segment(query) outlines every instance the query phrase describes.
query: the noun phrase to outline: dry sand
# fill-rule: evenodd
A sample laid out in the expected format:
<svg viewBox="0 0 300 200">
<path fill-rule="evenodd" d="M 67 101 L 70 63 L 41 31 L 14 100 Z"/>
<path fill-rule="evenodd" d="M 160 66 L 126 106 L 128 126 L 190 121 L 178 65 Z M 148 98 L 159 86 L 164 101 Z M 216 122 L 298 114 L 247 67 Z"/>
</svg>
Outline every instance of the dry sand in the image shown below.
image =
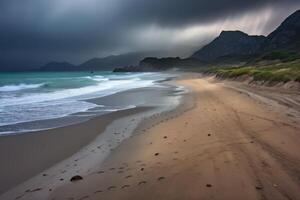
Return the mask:
<svg viewBox="0 0 300 200">
<path fill-rule="evenodd" d="M 219 82 L 210 78 L 202 78 L 194 74 L 189 74 L 176 82 L 190 89 L 190 93 L 186 94 L 185 103 L 175 110 L 156 114 L 141 123 L 133 136 L 125 140 L 102 162 L 100 158 L 102 150 L 98 148 L 103 138 L 96 139 L 84 149 L 60 164 L 47 171 L 47 177 L 39 176 L 0 197 L 0 199 L 41 200 L 45 199 L 54 200 L 68 199 L 73 200 L 95 199 L 116 200 L 142 200 L 154 199 L 173 200 L 226 199 L 230 200 L 237 199 L 249 200 L 260 199 L 280 200 L 285 199 L 300 199 L 300 143 L 299 108 L 297 104 L 299 97 L 298 93 L 286 95 L 282 92 L 272 92 L 263 89 L 259 91 L 252 88 L 225 82 Z M 126 116 L 128 126 L 142 116 L 134 113 L 132 117 Z M 70 177 L 80 175 L 75 181 L 71 182 Z M 52 175 L 52 180 L 48 182 L 43 180 Z M 85 124 L 87 130 L 96 128 Z M 110 129 L 116 129 L 115 125 L 111 124 Z M 279 101 L 277 97 L 282 100 L 287 99 L 292 101 Z M 76 132 L 84 131 L 84 129 L 76 129 Z M 100 136 L 106 136 L 104 131 Z M 107 137 L 112 134 L 108 131 Z M 65 178 L 60 182 L 61 177 Z"/>
<path fill-rule="evenodd" d="M 264 101 L 256 94 L 239 90 L 222 83 L 217 83 L 207 78 L 190 75 L 176 82 L 181 85 L 188 87 L 191 91 L 184 105 L 179 109 L 154 115 L 139 126 L 135 135 L 121 143 L 102 164 L 96 165 L 91 169 L 89 175 L 81 175 L 83 179 L 72 182 L 68 181 L 60 187 L 51 191 L 44 187 L 28 193 L 42 193 L 47 199 L 56 200 L 68 199 L 73 200 L 95 199 L 116 200 L 146 200 L 150 199 L 177 200 L 209 199 L 230 200 L 241 199 L 245 200 L 264 199 L 276 200 L 289 199 L 300 199 L 300 135 L 299 118 L 295 115 L 289 115 L 282 111 L 283 106 L 279 106 L 271 100 Z M 25 195 L 18 199 L 28 199 Z"/>
</svg>

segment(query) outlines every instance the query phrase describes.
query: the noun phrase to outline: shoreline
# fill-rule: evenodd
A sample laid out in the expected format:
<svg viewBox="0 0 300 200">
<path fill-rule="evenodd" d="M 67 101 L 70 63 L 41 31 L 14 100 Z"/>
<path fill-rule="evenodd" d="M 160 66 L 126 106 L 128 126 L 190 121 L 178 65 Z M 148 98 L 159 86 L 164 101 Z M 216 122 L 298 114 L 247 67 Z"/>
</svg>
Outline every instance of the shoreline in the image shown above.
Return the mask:
<svg viewBox="0 0 300 200">
<path fill-rule="evenodd" d="M 82 154 L 86 154 L 85 149 L 90 147 L 98 138 L 102 137 L 106 151 L 98 146 L 94 147 L 102 154 L 97 158 L 98 162 L 104 159 L 112 149 L 119 145 L 121 141 L 129 137 L 132 133 L 134 128 L 143 118 L 168 109 L 172 109 L 174 102 L 167 106 L 163 106 L 170 98 L 175 100 L 179 97 L 174 90 L 175 86 L 170 86 L 163 88 L 151 88 L 134 89 L 99 98 L 89 99 L 96 103 L 110 102 L 108 103 L 117 105 L 121 102 L 124 104 L 133 103 L 133 98 L 137 95 L 146 99 L 152 96 L 154 102 L 146 102 L 140 103 L 137 107 L 118 111 L 94 117 L 83 122 L 57 128 L 20 134 L 3 136 L 0 137 L 0 149 L 2 153 L 2 159 L 5 164 L 0 168 L 1 178 L 1 191 L 7 191 L 0 195 L 0 199 L 6 199 L 19 192 L 33 185 L 37 182 L 43 182 L 48 184 L 58 182 L 58 185 L 63 183 L 63 180 L 53 178 L 44 174 L 50 174 L 59 171 L 55 166 L 60 165 L 68 160 L 78 154 L 82 156 Z M 35 175 L 42 172 L 45 168 L 51 171 L 36 176 Z M 124 130 L 115 133 L 117 127 Z M 142 102 L 144 99 L 135 99 L 136 102 Z M 50 178 L 48 180 L 40 180 L 41 176 L 44 179 Z M 135 119 L 128 120 L 136 116 L 140 116 Z M 12 145 L 15 148 L 9 151 Z M 18 166 L 23 166 L 23 170 Z M 16 183 L 21 183 L 18 187 Z M 98 144 L 102 141 L 98 140 Z"/>
<path fill-rule="evenodd" d="M 176 77 L 175 73 L 141 73 L 137 74 L 126 74 L 120 75 L 120 79 L 116 78 L 114 74 L 109 74 L 103 83 L 99 83 L 102 79 L 98 80 L 98 75 L 95 75 L 94 79 L 88 76 L 87 80 L 98 81 L 97 84 L 103 84 L 103 86 L 99 85 L 87 86 L 92 88 L 91 93 L 86 93 L 81 96 L 76 97 L 70 99 L 66 98 L 68 103 L 56 102 L 52 105 L 50 100 L 49 102 L 50 108 L 47 110 L 45 105 L 28 105 L 25 102 L 24 106 L 29 106 L 28 111 L 26 107 L 22 107 L 29 117 L 26 117 L 26 113 L 20 112 L 20 115 L 14 113 L 14 109 L 10 107 L 6 108 L 9 112 L 5 115 L 6 112 L 1 113 L 3 118 L 1 121 L 0 132 L 0 136 L 13 135 L 53 129 L 84 122 L 94 117 L 112 112 L 133 108 L 139 103 L 141 103 L 132 99 L 133 103 L 118 101 L 121 105 L 115 104 L 111 105 L 110 100 L 102 101 L 98 99 L 109 99 L 119 93 L 130 92 L 131 90 L 135 90 L 160 87 L 165 85 L 164 83 L 169 81 Z M 59 109 L 53 113 L 53 105 L 58 104 L 55 110 Z M 85 91 L 87 87 L 82 87 L 82 90 Z M 46 93 L 40 93 L 45 95 L 42 97 L 45 98 Z M 111 81 L 112 87 L 108 86 Z M 53 96 L 54 92 L 48 94 Z M 136 81 L 140 83 L 132 84 Z M 122 84 L 114 85 L 118 82 Z M 81 77 L 85 80 L 85 76 Z M 73 106 L 77 104 L 77 108 Z M 16 108 L 21 109 L 17 105 Z M 10 119 L 13 115 L 14 119 Z M 65 91 L 68 92 L 75 92 L 73 91 Z M 79 90 L 77 87 L 76 92 Z M 96 90 L 95 88 L 101 88 Z M 64 97 L 69 95 L 63 95 Z M 41 106 L 41 110 L 38 109 Z M 58 106 L 65 105 L 62 107 Z"/>
<path fill-rule="evenodd" d="M 292 122 L 300 120 L 281 113 L 281 108 L 271 102 L 270 108 L 263 102 L 237 90 L 198 76 L 196 73 L 175 81 L 179 84 L 191 88 L 190 93 L 191 100 L 188 109 L 178 110 L 153 116 L 152 120 L 148 120 L 144 122 L 133 137 L 121 143 L 119 147 L 100 165 L 92 169 L 91 173 L 78 182 L 69 182 L 53 191 L 48 199 L 110 199 L 114 200 L 165 199 L 222 199 L 226 200 L 237 199 L 249 200 L 267 198 L 276 200 L 287 199 L 297 199 L 299 195 L 299 182 L 297 178 L 299 174 L 300 158 L 298 154 L 300 141 L 299 134 L 300 127 Z"/>
<path fill-rule="evenodd" d="M 282 108 L 272 101 L 265 102 L 248 92 L 226 83 L 204 78 L 200 74 L 186 73 L 170 83 L 189 89 L 178 107 L 172 110 L 163 110 L 152 107 L 145 111 L 117 119 L 107 126 L 105 131 L 94 139 L 91 143 L 69 158 L 61 162 L 44 172 L 46 176 L 41 174 L 2 195 L 0 199 L 42 200 L 47 199 L 126 199 L 130 200 L 149 199 L 240 199 L 251 200 L 265 197 L 277 200 L 292 198 L 297 199 L 299 181 L 296 179 L 300 165 L 300 159 L 297 153 L 299 149 L 299 118 L 282 114 Z M 70 178 L 79 174 L 83 179 L 76 182 L 70 182 Z M 109 154 L 104 155 L 102 151 L 108 151 Z M 124 134 L 125 129 L 130 132 Z"/>
</svg>

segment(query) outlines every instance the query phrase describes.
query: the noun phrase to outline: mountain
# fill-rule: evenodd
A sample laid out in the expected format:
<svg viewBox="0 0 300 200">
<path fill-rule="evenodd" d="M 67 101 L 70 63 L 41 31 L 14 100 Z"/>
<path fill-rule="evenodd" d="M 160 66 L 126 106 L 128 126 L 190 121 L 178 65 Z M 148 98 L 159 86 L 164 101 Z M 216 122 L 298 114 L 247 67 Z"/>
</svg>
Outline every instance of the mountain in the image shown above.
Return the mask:
<svg viewBox="0 0 300 200">
<path fill-rule="evenodd" d="M 102 58 L 94 58 L 89 60 L 85 62 L 79 66 L 80 69 L 97 70 L 112 70 L 117 67 L 133 65 L 137 65 L 141 59 L 142 59 L 148 54 L 144 53 L 130 53 L 126 54 L 118 55 L 113 55 Z"/>
<path fill-rule="evenodd" d="M 43 71 L 69 71 L 76 70 L 78 67 L 77 66 L 67 62 L 51 62 L 45 65 L 41 68 L 39 68 Z"/>
<path fill-rule="evenodd" d="M 155 71 L 160 71 L 172 69 L 177 68 L 186 68 L 197 67 L 204 64 L 205 63 L 197 59 L 192 58 L 188 58 L 182 59 L 178 57 L 171 57 L 161 58 L 151 57 L 147 57 L 140 61 L 138 66 L 129 66 L 120 68 L 116 68 L 115 67 L 114 72 L 128 72 Z"/>
<path fill-rule="evenodd" d="M 139 67 L 146 68 L 151 68 L 159 70 L 163 70 L 172 68 L 189 67 L 197 66 L 203 64 L 201 61 L 193 58 L 190 58 L 182 59 L 178 57 L 171 57 L 161 58 L 151 57 L 147 57 L 140 61 L 139 66 Z"/>
<path fill-rule="evenodd" d="M 300 49 L 300 10 L 298 10 L 291 15 L 285 20 L 282 23 L 277 29 L 267 36 L 267 37 L 262 45 L 262 50 L 265 51 L 272 51 L 276 50 L 276 51 L 280 50 L 299 51 Z"/>
<path fill-rule="evenodd" d="M 192 55 L 192 58 L 196 58 L 203 61 L 212 61 L 222 57 L 235 56 L 245 56 L 254 55 L 258 53 L 260 49 L 262 43 L 264 42 L 265 38 L 264 36 L 251 36 L 247 34 L 240 31 L 222 31 L 220 35 L 210 43 L 199 50 Z"/>
<path fill-rule="evenodd" d="M 108 71 L 112 70 L 117 67 L 135 65 L 137 65 L 139 62 L 141 60 L 149 54 L 151 53 L 149 52 L 147 53 L 130 53 L 118 55 L 113 55 L 101 58 L 93 58 L 77 66 L 66 62 L 51 62 L 40 68 L 40 70 L 45 71 L 66 71 L 85 70 L 93 70 Z"/>
<path fill-rule="evenodd" d="M 230 61 L 230 62 L 241 61 L 241 60 L 246 61 L 253 59 L 253 57 L 271 52 L 279 51 L 298 52 L 300 51 L 300 10 L 298 10 L 285 19 L 279 27 L 274 31 L 266 37 L 264 36 L 251 36 L 247 34 L 240 31 L 222 31 L 220 35 L 210 43 L 194 53 L 191 57 L 204 61 L 207 61 L 215 63 L 217 62 L 220 63 Z"/>
</svg>

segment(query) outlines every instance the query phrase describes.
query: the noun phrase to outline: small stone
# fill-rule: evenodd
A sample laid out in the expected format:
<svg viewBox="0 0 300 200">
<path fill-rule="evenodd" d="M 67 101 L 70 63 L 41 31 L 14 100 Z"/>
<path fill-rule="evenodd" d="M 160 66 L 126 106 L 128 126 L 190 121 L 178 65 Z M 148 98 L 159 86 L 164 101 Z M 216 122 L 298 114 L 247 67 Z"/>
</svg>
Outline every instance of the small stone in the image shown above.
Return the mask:
<svg viewBox="0 0 300 200">
<path fill-rule="evenodd" d="M 81 176 L 77 175 L 75 176 L 73 176 L 70 180 L 71 182 L 75 182 L 83 179 Z"/>
<path fill-rule="evenodd" d="M 262 190 L 264 188 L 261 186 L 256 186 L 255 188 L 258 190 Z"/>
<path fill-rule="evenodd" d="M 212 185 L 210 184 L 206 184 L 206 187 L 212 187 Z"/>
</svg>

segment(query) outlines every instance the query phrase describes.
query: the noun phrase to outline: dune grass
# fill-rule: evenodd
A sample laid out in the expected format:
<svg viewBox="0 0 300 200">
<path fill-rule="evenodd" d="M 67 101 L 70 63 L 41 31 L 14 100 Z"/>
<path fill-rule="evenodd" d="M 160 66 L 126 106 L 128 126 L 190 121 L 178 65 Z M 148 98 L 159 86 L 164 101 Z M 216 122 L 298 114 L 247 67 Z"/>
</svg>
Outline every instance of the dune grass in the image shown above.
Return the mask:
<svg viewBox="0 0 300 200">
<path fill-rule="evenodd" d="M 254 81 L 282 82 L 295 81 L 296 81 L 300 82 L 300 59 L 295 60 L 286 62 L 281 62 L 273 64 L 252 66 L 229 67 L 223 68 L 224 67 L 214 68 L 209 69 L 205 72 L 209 73 L 213 73 L 220 77 L 227 78 L 235 78 L 244 75 L 248 75 L 252 77 L 253 77 Z"/>
</svg>

